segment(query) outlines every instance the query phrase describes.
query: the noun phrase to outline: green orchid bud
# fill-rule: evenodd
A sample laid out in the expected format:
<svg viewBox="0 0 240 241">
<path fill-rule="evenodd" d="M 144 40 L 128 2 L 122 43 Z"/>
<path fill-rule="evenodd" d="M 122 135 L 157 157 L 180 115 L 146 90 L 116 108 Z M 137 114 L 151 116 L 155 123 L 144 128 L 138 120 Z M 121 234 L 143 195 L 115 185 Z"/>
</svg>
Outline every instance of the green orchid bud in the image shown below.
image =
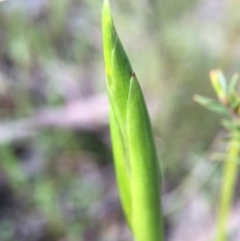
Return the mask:
<svg viewBox="0 0 240 241">
<path fill-rule="evenodd" d="M 123 207 L 128 223 L 132 230 L 136 241 L 163 241 L 162 214 L 160 196 L 160 178 L 157 155 L 149 116 L 141 89 L 139 83 L 133 70 L 114 26 L 110 10 L 109 2 L 105 0 L 103 5 L 102 22 L 104 52 L 109 100 L 110 104 L 110 122 L 111 134 L 114 156 L 115 168 L 120 195 Z"/>
</svg>

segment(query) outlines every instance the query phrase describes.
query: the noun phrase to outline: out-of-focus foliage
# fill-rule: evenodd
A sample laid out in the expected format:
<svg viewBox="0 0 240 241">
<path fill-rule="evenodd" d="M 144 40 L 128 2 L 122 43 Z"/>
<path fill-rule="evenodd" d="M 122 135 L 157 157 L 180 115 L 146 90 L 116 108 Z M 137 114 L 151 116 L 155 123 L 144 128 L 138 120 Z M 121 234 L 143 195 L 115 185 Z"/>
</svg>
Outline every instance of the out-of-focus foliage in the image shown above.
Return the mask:
<svg viewBox="0 0 240 241">
<path fill-rule="evenodd" d="M 226 153 L 222 159 L 225 163 L 223 172 L 221 192 L 220 198 L 220 202 L 218 205 L 218 214 L 216 230 L 216 241 L 225 241 L 229 240 L 230 235 L 227 227 L 228 227 L 230 212 L 233 203 L 233 199 L 235 192 L 238 173 L 239 165 L 240 148 L 239 123 L 239 115 L 240 101 L 238 93 L 237 82 L 239 77 L 238 73 L 234 75 L 229 82 L 227 86 L 227 82 L 223 74 L 220 70 L 211 70 L 210 73 L 210 78 L 214 89 L 217 95 L 219 101 L 214 103 L 213 101 L 205 97 L 199 96 L 195 96 L 195 101 L 211 110 L 221 113 L 224 111 L 229 120 L 224 120 L 223 123 L 224 127 L 229 131 L 228 145 L 228 149 Z M 222 109 L 218 108 L 222 105 Z"/>
<path fill-rule="evenodd" d="M 131 240 L 129 232 L 124 225 L 115 186 L 106 121 L 108 117 L 100 111 L 106 103 L 98 101 L 91 108 L 87 105 L 97 94 L 105 92 L 105 79 L 103 62 L 101 28 L 100 24 L 102 1 L 72 0 L 7 0 L 0 3 L 0 145 L 0 230 L 0 240 L 22 240 L 26 241 L 53 240 Z M 208 83 L 208 73 L 211 68 L 221 67 L 227 75 L 239 71 L 239 39 L 240 33 L 239 2 L 235 0 L 225 1 L 208 0 L 160 1 L 134 1 L 118 0 L 112 2 L 113 9 L 120 36 L 143 88 L 152 119 L 160 158 L 164 173 L 165 192 L 175 188 L 195 162 L 191 157 L 206 150 L 219 128 L 216 115 L 208 113 L 191 100 L 194 93 L 210 96 L 214 93 Z M 216 175 L 212 185 L 205 189 L 214 200 L 212 189 L 218 181 Z M 90 118 L 88 124 L 77 121 L 76 115 Z M 86 106 L 83 113 L 74 107 L 76 102 Z M 53 118 L 59 109 L 65 114 Z M 171 218 L 169 231 L 173 231 L 174 222 Z"/>
</svg>

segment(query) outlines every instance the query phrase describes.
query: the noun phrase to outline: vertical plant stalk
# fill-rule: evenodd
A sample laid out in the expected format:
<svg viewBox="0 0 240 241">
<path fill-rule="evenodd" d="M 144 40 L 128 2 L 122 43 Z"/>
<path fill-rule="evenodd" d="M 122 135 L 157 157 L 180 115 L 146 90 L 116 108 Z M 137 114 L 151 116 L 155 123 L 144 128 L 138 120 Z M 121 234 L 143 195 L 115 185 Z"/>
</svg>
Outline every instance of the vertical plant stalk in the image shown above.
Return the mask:
<svg viewBox="0 0 240 241">
<path fill-rule="evenodd" d="M 222 189 L 220 200 L 219 213 L 218 212 L 216 241 L 227 241 L 228 239 L 227 235 L 228 231 L 227 227 L 228 225 L 228 219 L 231 207 L 235 189 L 237 176 L 238 172 L 240 151 L 240 143 L 238 139 L 234 138 L 230 140 L 229 147 L 228 151 L 224 168 L 223 180 Z"/>
<path fill-rule="evenodd" d="M 219 113 L 226 114 L 231 117 L 231 119 L 223 122 L 225 128 L 230 131 L 231 140 L 229 140 L 228 147 L 225 160 L 223 173 L 222 188 L 220 196 L 220 202 L 219 206 L 217 222 L 216 231 L 216 241 L 228 241 L 228 219 L 232 204 L 236 182 L 237 177 L 238 173 L 240 152 L 240 146 L 239 123 L 235 123 L 235 118 L 239 117 L 240 103 L 240 99 L 237 93 L 236 88 L 239 75 L 235 73 L 231 79 L 228 84 L 221 70 L 211 70 L 210 73 L 210 78 L 214 89 L 218 97 L 218 102 L 208 98 L 200 96 L 195 96 L 194 99 L 200 104 L 211 110 Z"/>
<path fill-rule="evenodd" d="M 132 231 L 136 241 L 163 241 L 163 222 L 160 195 L 160 179 L 157 155 L 150 120 L 142 92 L 139 83 L 133 70 L 117 33 L 112 19 L 109 2 L 105 0 L 103 5 L 102 20 L 103 41 L 108 93 L 110 106 L 110 124 L 111 134 L 114 156 L 115 171 L 121 200 L 127 221 Z"/>
</svg>

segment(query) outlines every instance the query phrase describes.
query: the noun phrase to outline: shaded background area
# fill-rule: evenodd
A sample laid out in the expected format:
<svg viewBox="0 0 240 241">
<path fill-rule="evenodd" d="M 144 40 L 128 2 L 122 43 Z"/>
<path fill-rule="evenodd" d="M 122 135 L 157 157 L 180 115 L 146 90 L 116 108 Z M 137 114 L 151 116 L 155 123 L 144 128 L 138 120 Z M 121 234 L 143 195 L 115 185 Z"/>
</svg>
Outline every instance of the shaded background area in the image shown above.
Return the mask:
<svg viewBox="0 0 240 241">
<path fill-rule="evenodd" d="M 101 13 L 102 1 L 72 0 L 7 0 L 0 3 L 0 241 L 131 241 L 132 237 L 125 223 L 118 197 L 115 180 L 108 126 L 108 106 L 106 93 L 101 34 Z M 221 117 L 204 109 L 192 101 L 193 94 L 214 96 L 208 76 L 209 69 L 221 67 L 228 77 L 240 69 L 240 3 L 236 0 L 189 0 L 173 1 L 142 0 L 136 1 L 117 0 L 111 1 L 116 26 L 142 87 L 151 115 L 157 147 L 163 172 L 163 201 L 165 213 L 167 241 L 191 240 L 200 241 L 210 241 L 214 230 L 221 175 L 221 163 L 211 159 L 210 153 L 217 151 L 224 152 L 225 144 L 217 141 L 227 134 L 221 131 L 220 122 Z M 232 240 L 240 240 L 238 225 L 240 221 L 240 201 L 236 198 L 231 217 L 230 227 Z"/>
</svg>

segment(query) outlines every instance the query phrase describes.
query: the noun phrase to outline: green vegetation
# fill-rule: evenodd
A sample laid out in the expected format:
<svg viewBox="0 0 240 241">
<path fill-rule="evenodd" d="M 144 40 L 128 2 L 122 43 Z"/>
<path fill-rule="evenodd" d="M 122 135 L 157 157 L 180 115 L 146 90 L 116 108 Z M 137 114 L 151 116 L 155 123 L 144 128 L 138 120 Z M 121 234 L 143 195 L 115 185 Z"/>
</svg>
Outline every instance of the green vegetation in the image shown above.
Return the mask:
<svg viewBox="0 0 240 241">
<path fill-rule="evenodd" d="M 104 3 L 102 16 L 104 52 L 106 71 L 108 92 L 110 105 L 110 119 L 111 133 L 114 152 L 115 166 L 119 189 L 123 207 L 128 223 L 132 230 L 136 240 L 153 240 L 151 241 L 163 240 L 163 216 L 162 212 L 159 208 L 160 201 L 156 194 L 159 195 L 157 157 L 150 123 L 148 114 L 140 86 L 116 31 L 112 18 L 110 10 L 109 2 L 105 0 Z M 221 113 L 230 113 L 232 120 L 226 124 L 230 132 L 229 148 L 226 155 L 220 207 L 219 211 L 216 241 L 227 241 L 227 220 L 231 206 L 236 182 L 238 166 L 238 162 L 240 154 L 240 125 L 234 120 L 239 113 L 240 107 L 240 100 L 236 93 L 235 87 L 237 82 L 238 76 L 235 75 L 231 80 L 228 87 L 226 81 L 223 75 L 220 71 L 211 71 L 210 75 L 213 87 L 218 96 L 219 102 L 214 100 L 199 96 L 195 96 L 195 100 L 209 109 Z"/>
<path fill-rule="evenodd" d="M 130 230 L 126 224 L 116 188 L 112 150 L 109 138 L 108 107 L 102 50 L 101 14 L 103 1 L 75 0 L 33 0 L 29 1 L 13 0 L 0 1 L 0 241 L 57 241 L 61 240 L 72 241 L 128 241 L 133 239 L 134 227 L 132 219 L 132 194 L 128 179 L 121 171 L 122 188 L 126 192 L 120 192 L 121 200 L 126 199 L 126 204 L 123 208 L 130 226 Z M 221 237 L 226 237 L 226 225 L 228 215 L 230 226 L 228 237 L 232 238 L 238 231 L 234 224 L 239 202 L 238 197 L 232 198 L 239 188 L 233 188 L 235 182 L 239 187 L 235 162 L 230 165 L 227 159 L 235 159 L 237 140 L 227 137 L 228 142 L 215 142 L 216 138 L 224 136 L 219 120 L 223 115 L 229 112 L 225 105 L 215 105 L 218 101 L 212 99 L 208 104 L 209 109 L 221 111 L 221 116 L 207 111 L 192 100 L 192 96 L 196 93 L 211 97 L 215 95 L 213 89 L 209 88 L 208 71 L 218 66 L 222 68 L 227 77 L 234 71 L 240 72 L 240 60 L 238 54 L 240 34 L 239 1 L 206 1 L 196 0 L 138 1 L 114 0 L 112 4 L 118 33 L 131 61 L 131 76 L 133 68 L 136 71 L 152 122 L 152 129 L 146 117 L 146 108 L 142 105 L 144 123 L 133 122 L 139 126 L 146 125 L 149 132 L 153 132 L 159 162 L 156 167 L 161 163 L 161 178 L 155 173 L 159 182 L 154 182 L 154 189 L 158 185 L 157 199 L 161 188 L 165 228 L 164 234 L 171 241 L 178 239 L 185 240 L 186 235 L 191 241 L 202 234 L 200 227 L 210 223 L 209 228 L 204 228 L 204 235 L 212 233 L 215 217 L 214 211 L 221 195 L 223 200 L 219 206 L 219 226 L 223 226 Z M 238 136 L 238 114 L 230 115 L 230 122 L 224 123 L 229 128 L 229 136 Z M 114 151 L 119 150 L 118 156 L 125 155 L 126 151 L 121 151 L 122 140 L 116 141 L 120 135 L 112 126 L 112 135 L 116 131 Z M 224 162 L 210 161 L 211 153 L 216 151 L 224 154 Z M 228 182 L 223 183 L 222 195 L 218 194 L 224 165 Z M 120 121 L 126 110 L 125 101 L 118 117 Z M 132 100 L 136 101 L 137 96 L 142 100 L 141 90 Z M 125 139 L 131 139 L 125 129 Z M 143 148 L 139 143 L 134 150 Z M 126 84 L 126 95 L 130 86 Z M 215 239 L 208 236 L 207 241 Z M 227 91 L 231 87 L 227 83 Z M 128 66 L 128 61 L 122 61 Z M 146 204 L 138 203 L 140 207 Z M 228 151 L 224 150 L 229 144 Z M 136 191 L 135 197 L 140 193 Z"/>
<path fill-rule="evenodd" d="M 239 123 L 240 97 L 237 93 L 236 85 L 238 80 L 239 75 L 235 74 L 232 78 L 228 86 L 224 76 L 221 71 L 217 70 L 218 71 L 211 71 L 210 73 L 211 81 L 219 100 L 219 102 L 213 100 L 208 98 L 199 96 L 195 96 L 195 100 L 210 110 L 215 111 L 219 113 L 223 113 L 228 115 L 229 119 L 224 121 L 223 123 L 225 127 L 229 132 L 228 149 L 224 158 L 224 167 L 223 174 L 222 189 L 220 197 L 220 202 L 217 221 L 217 232 L 216 241 L 228 241 L 228 219 L 232 204 L 234 192 L 236 187 L 236 183 L 239 165 L 240 151 L 240 125 Z"/>
<path fill-rule="evenodd" d="M 104 3 L 102 17 L 104 51 L 106 70 L 107 82 L 110 106 L 110 121 L 112 140 L 114 152 L 115 167 L 121 198 L 127 219 L 137 241 L 163 241 L 163 221 L 160 203 L 159 168 L 155 144 L 153 138 L 152 130 L 148 113 L 140 86 L 119 38 L 115 29 L 112 19 L 110 9 L 109 2 L 106 0 Z"/>
</svg>

